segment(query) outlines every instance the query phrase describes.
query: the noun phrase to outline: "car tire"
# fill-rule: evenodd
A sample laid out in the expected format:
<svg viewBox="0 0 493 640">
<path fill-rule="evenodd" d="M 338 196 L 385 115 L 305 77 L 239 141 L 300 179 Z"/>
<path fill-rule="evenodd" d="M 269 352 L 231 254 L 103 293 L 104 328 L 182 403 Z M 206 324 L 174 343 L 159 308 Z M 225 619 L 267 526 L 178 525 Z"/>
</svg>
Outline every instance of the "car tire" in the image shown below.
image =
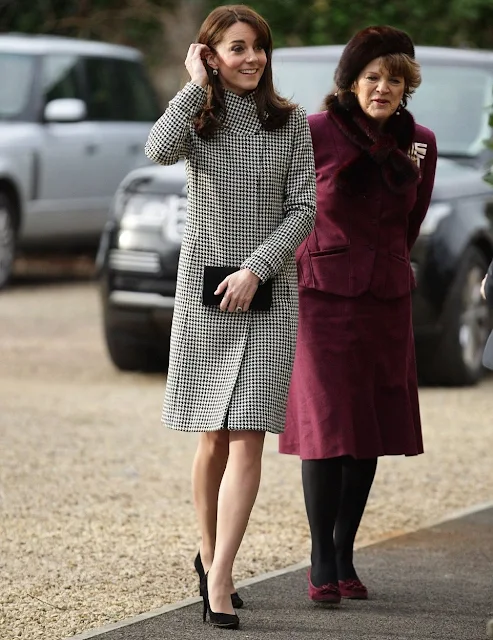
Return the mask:
<svg viewBox="0 0 493 640">
<path fill-rule="evenodd" d="M 143 344 L 123 335 L 116 335 L 107 329 L 105 332 L 106 343 L 109 354 L 112 361 L 115 366 L 122 371 L 130 371 L 147 373 L 166 372 L 168 364 L 168 359 L 161 347 L 157 347 L 153 348 L 147 344 Z"/>
<path fill-rule="evenodd" d="M 422 374 L 424 381 L 431 384 L 438 384 L 450 386 L 467 386 L 476 384 L 483 375 L 482 356 L 491 325 L 489 309 L 480 292 L 481 283 L 488 268 L 488 261 L 482 250 L 470 245 L 465 251 L 455 280 L 452 286 L 444 308 L 444 325 L 441 337 L 436 350 Z"/>
<path fill-rule="evenodd" d="M 4 288 L 10 278 L 14 263 L 16 244 L 15 211 L 14 206 L 10 198 L 4 193 L 0 191 L 0 289 Z"/>
</svg>

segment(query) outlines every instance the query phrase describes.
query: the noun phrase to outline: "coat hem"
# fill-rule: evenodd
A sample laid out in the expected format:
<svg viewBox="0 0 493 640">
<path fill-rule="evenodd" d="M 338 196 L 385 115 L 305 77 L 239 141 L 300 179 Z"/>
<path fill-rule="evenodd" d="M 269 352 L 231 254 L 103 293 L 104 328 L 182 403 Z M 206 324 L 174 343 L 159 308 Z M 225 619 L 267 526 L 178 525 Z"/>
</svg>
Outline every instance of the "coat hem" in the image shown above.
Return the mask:
<svg viewBox="0 0 493 640">
<path fill-rule="evenodd" d="M 191 433 L 212 432 L 224 430 L 231 431 L 259 431 L 276 435 L 280 435 L 284 432 L 281 430 L 277 430 L 266 428 L 257 427 L 241 428 L 235 428 L 220 426 L 222 427 L 200 428 L 202 429 L 179 426 L 175 426 L 168 423 L 162 421 L 162 425 L 167 428 L 176 431 L 187 432 Z"/>
<path fill-rule="evenodd" d="M 324 456 L 318 455 L 312 457 L 304 456 L 297 451 L 279 450 L 279 453 L 285 455 L 293 455 L 298 456 L 302 460 L 312 460 L 329 459 L 347 456 L 352 457 L 357 460 L 362 459 L 369 459 L 390 456 L 399 456 L 412 457 L 424 454 L 424 449 L 413 452 L 381 452 L 370 455 L 359 456 L 351 452 L 338 453 L 333 455 L 328 455 Z"/>
</svg>

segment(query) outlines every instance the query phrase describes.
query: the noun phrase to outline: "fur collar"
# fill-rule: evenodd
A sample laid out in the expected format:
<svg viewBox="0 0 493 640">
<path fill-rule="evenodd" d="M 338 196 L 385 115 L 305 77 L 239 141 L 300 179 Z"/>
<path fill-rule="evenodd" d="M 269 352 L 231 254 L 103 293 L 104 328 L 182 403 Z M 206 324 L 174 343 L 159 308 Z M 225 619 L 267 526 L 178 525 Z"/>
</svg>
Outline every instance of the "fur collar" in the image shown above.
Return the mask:
<svg viewBox="0 0 493 640">
<path fill-rule="evenodd" d="M 386 124 L 383 130 L 379 130 L 370 119 L 365 116 L 358 104 L 348 109 L 340 104 L 338 98 L 334 94 L 327 102 L 327 117 L 333 120 L 338 128 L 361 152 L 356 158 L 340 167 L 335 174 L 336 186 L 349 193 L 364 192 L 370 185 L 364 183 L 370 167 L 378 165 L 381 169 L 383 179 L 391 191 L 401 193 L 418 182 L 419 170 L 414 162 L 409 158 L 408 153 L 414 140 L 415 132 L 415 124 L 412 115 L 405 109 L 401 108 L 399 115 L 393 115 Z"/>
</svg>

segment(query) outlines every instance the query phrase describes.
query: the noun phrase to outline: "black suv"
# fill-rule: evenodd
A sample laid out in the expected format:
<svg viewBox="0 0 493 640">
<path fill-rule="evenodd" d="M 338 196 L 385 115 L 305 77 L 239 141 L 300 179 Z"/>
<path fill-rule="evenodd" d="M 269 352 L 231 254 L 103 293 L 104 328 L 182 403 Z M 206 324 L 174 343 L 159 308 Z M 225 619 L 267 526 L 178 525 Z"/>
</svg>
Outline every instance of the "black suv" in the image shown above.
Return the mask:
<svg viewBox="0 0 493 640">
<path fill-rule="evenodd" d="M 493 52 L 424 47 L 417 47 L 416 56 L 422 67 L 423 83 L 408 106 L 418 122 L 434 131 L 437 137 L 439 158 L 432 201 L 411 256 L 418 285 L 413 297 L 414 323 L 419 375 L 422 381 L 434 384 L 462 385 L 475 383 L 482 375 L 481 356 L 491 323 L 488 310 L 480 295 L 481 280 L 493 255 L 493 188 L 483 180 L 486 164 L 492 159 L 483 142 L 493 136 L 488 124 L 488 111 L 493 95 Z M 102 238 L 98 260 L 101 277 L 105 332 L 112 361 L 121 369 L 155 370 L 166 368 L 178 256 L 186 212 L 185 176 L 184 165 L 180 163 L 172 167 L 156 167 L 134 171 L 126 177 L 115 196 L 110 218 Z M 318 111 L 324 96 L 331 87 L 331 80 L 342 50 L 340 45 L 283 49 L 274 52 L 274 77 L 280 93 L 300 103 L 311 113 Z"/>
</svg>

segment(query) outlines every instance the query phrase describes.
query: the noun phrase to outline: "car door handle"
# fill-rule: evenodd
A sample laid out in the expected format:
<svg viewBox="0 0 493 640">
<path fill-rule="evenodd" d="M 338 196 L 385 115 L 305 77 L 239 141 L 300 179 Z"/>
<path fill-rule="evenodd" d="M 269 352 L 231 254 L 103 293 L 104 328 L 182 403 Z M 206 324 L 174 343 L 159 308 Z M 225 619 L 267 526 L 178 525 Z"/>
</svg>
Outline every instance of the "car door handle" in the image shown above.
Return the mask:
<svg viewBox="0 0 493 640">
<path fill-rule="evenodd" d="M 99 146 L 99 145 L 98 145 L 94 143 L 86 145 L 85 150 L 86 154 L 89 155 L 93 155 L 98 152 Z"/>
</svg>

